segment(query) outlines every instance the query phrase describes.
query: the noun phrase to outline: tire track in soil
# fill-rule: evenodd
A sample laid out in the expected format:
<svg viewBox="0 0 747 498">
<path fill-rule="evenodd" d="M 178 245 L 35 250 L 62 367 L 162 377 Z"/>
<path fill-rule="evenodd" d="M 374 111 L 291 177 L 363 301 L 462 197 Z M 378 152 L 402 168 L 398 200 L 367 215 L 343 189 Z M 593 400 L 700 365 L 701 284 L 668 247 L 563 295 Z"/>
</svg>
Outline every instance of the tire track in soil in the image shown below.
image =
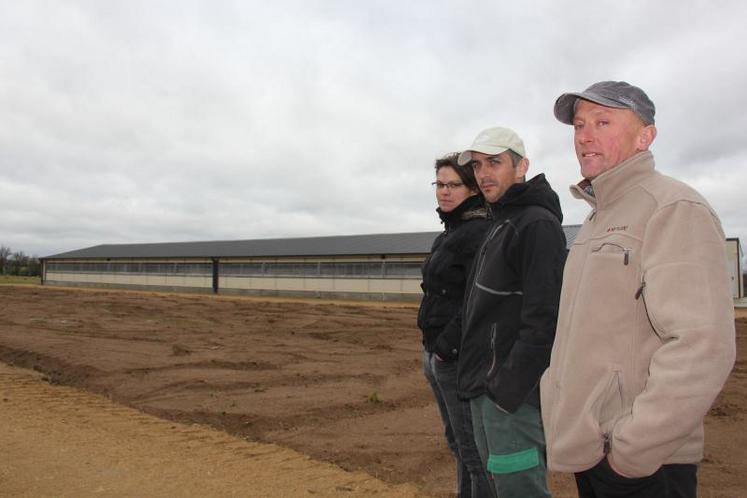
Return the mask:
<svg viewBox="0 0 747 498">
<path fill-rule="evenodd" d="M 0 463 L 0 488 L 5 496 L 147 496 L 156 497 L 187 496 L 257 496 L 383 497 L 406 498 L 423 496 L 412 485 L 390 485 L 361 472 L 347 472 L 333 465 L 316 461 L 302 454 L 276 445 L 248 442 L 207 427 L 166 421 L 111 402 L 107 398 L 65 386 L 51 385 L 43 381 L 40 373 L 0 364 L 0 418 L 3 422 L 0 440 L 4 455 Z"/>
</svg>

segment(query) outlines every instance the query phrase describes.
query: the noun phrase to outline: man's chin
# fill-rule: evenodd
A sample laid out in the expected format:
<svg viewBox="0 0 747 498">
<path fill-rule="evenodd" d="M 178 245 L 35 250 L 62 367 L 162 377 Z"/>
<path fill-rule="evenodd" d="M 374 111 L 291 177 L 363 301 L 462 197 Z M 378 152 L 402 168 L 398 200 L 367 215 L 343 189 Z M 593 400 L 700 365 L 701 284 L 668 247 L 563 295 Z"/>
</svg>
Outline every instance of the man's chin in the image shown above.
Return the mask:
<svg viewBox="0 0 747 498">
<path fill-rule="evenodd" d="M 594 165 L 587 164 L 587 165 L 582 164 L 580 170 L 582 177 L 586 179 L 591 180 L 598 176 L 600 172 L 600 168 L 598 166 Z"/>
</svg>

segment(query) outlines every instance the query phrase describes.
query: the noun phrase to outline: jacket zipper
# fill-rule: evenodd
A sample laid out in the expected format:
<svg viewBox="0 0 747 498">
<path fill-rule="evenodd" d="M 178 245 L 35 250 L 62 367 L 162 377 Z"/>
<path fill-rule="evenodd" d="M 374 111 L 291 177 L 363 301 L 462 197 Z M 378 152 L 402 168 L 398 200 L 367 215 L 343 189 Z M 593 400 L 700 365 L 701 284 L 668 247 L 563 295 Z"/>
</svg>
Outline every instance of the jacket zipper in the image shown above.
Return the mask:
<svg viewBox="0 0 747 498">
<path fill-rule="evenodd" d="M 496 366 L 496 361 L 495 348 L 497 331 L 497 327 L 494 322 L 491 326 L 490 347 L 491 363 L 486 376 L 487 378 L 491 377 Z"/>
<path fill-rule="evenodd" d="M 482 273 L 485 263 L 485 255 L 490 241 L 492 240 L 499 230 L 501 230 L 508 220 L 506 220 L 492 230 L 481 246 L 479 259 L 478 260 L 478 266 L 475 272 L 473 284 L 469 289 L 469 293 L 465 302 L 469 302 L 479 277 Z"/>
</svg>

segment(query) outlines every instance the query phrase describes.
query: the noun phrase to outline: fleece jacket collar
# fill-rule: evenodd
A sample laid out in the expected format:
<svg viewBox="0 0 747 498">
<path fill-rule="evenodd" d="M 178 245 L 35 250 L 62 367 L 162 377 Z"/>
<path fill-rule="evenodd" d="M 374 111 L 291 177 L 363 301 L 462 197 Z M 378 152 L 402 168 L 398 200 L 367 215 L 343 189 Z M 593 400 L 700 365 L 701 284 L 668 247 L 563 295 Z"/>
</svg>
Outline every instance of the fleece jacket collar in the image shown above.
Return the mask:
<svg viewBox="0 0 747 498">
<path fill-rule="evenodd" d="M 590 182 L 586 179 L 577 184 L 570 187 L 571 194 L 576 198 L 586 200 L 594 209 L 601 209 L 613 202 L 631 188 L 641 184 L 642 179 L 654 173 L 655 165 L 653 154 L 649 151 L 643 151 L 634 155 L 613 168 L 603 173 L 591 181 L 594 195 L 590 195 L 585 189 Z"/>
</svg>

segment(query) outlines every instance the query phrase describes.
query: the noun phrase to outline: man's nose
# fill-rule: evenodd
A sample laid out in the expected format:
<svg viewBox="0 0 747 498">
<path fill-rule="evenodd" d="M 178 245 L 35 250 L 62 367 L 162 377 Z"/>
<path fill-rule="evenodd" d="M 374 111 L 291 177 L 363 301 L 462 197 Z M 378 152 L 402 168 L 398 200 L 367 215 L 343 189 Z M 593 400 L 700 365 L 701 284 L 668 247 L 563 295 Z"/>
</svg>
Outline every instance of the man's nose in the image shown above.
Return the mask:
<svg viewBox="0 0 747 498">
<path fill-rule="evenodd" d="M 585 128 L 580 128 L 576 130 L 575 134 L 577 142 L 581 144 L 587 143 L 591 142 L 593 137 L 591 131 L 584 127 Z"/>
</svg>

